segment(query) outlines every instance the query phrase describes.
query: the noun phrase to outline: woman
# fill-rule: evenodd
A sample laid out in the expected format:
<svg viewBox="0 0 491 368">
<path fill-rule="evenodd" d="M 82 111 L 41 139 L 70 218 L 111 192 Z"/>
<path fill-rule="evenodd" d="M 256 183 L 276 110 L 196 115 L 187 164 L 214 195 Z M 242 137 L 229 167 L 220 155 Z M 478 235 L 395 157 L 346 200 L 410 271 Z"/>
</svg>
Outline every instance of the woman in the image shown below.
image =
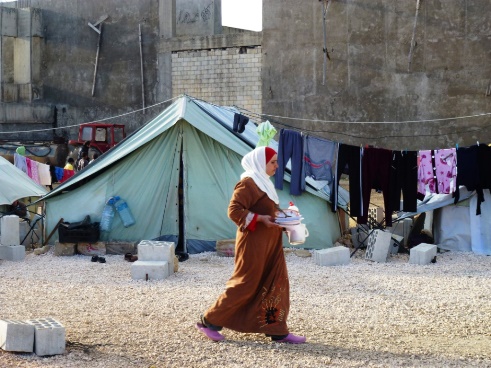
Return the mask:
<svg viewBox="0 0 491 368">
<path fill-rule="evenodd" d="M 275 188 L 270 178 L 278 168 L 276 151 L 269 147 L 258 147 L 243 157 L 242 165 L 245 170 L 235 188 L 228 210 L 228 217 L 237 224 L 235 264 L 234 273 L 226 285 L 226 289 L 211 308 L 207 310 L 196 327 L 207 337 L 214 341 L 224 340 L 224 336 L 219 332 L 223 327 L 246 333 L 263 333 L 274 341 L 297 344 L 306 342 L 306 338 L 289 333 L 286 321 L 289 313 L 289 283 L 282 243 L 282 228 L 273 221 L 279 202 Z"/>
</svg>

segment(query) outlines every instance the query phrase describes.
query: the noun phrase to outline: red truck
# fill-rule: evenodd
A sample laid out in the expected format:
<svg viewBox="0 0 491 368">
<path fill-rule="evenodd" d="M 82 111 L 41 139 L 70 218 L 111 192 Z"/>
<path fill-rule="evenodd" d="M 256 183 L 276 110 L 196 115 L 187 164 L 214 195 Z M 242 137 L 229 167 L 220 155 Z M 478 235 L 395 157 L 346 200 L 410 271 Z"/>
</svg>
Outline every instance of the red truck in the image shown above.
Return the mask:
<svg viewBox="0 0 491 368">
<path fill-rule="evenodd" d="M 126 137 L 125 129 L 125 125 L 119 124 L 111 124 L 95 122 L 81 124 L 79 128 L 78 139 L 74 140 L 69 140 L 68 144 L 71 146 L 70 156 L 76 160 L 81 147 L 86 141 L 90 141 L 89 158 L 92 159 L 93 154 L 96 153 L 100 155 L 112 148 Z"/>
</svg>

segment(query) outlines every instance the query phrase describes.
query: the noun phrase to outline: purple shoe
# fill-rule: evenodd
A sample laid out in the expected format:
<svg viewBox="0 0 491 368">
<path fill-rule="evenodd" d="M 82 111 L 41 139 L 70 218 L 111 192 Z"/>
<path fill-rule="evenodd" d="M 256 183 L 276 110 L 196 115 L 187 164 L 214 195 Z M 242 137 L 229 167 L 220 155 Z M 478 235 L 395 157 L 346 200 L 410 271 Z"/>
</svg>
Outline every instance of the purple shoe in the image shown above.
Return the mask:
<svg viewBox="0 0 491 368">
<path fill-rule="evenodd" d="M 225 337 L 217 331 L 212 330 L 206 327 L 202 324 L 201 323 L 197 323 L 196 326 L 196 328 L 200 331 L 208 338 L 214 341 L 221 341 L 225 339 Z"/>
<path fill-rule="evenodd" d="M 301 344 L 306 342 L 306 337 L 302 336 L 299 336 L 289 333 L 286 337 L 280 340 L 275 340 L 274 342 L 284 343 L 297 344 Z"/>
</svg>

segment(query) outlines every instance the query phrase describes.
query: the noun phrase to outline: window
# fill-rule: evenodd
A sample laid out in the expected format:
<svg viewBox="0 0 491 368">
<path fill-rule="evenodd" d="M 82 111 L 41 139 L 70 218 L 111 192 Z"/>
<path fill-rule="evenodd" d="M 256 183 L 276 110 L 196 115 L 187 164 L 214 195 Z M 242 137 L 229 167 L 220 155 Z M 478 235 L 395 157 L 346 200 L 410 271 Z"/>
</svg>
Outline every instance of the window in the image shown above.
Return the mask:
<svg viewBox="0 0 491 368">
<path fill-rule="evenodd" d="M 95 141 L 98 142 L 106 142 L 107 138 L 107 133 L 106 128 L 96 128 L 95 137 Z"/>
<path fill-rule="evenodd" d="M 91 141 L 92 139 L 92 127 L 83 127 L 82 134 L 82 138 L 81 136 L 82 141 Z"/>
</svg>

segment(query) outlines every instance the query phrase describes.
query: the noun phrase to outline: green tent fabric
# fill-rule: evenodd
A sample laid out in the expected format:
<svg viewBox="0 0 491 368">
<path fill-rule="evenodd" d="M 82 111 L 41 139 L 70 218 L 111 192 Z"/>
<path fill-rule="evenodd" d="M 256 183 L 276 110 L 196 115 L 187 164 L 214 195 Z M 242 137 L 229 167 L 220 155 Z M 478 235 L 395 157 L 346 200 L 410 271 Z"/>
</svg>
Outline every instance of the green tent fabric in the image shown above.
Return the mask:
<svg viewBox="0 0 491 368">
<path fill-rule="evenodd" d="M 159 115 L 73 177 L 45 196 L 47 232 L 51 231 L 61 217 L 70 223 L 80 221 L 88 214 L 93 221 L 100 221 L 102 211 L 108 197 L 118 195 L 126 201 L 136 221 L 135 225 L 125 228 L 116 214 L 111 232 L 101 232 L 101 240 L 124 241 L 134 241 L 156 239 L 177 242 L 182 237 L 183 251 L 194 253 L 215 250 L 216 240 L 235 238 L 236 225 L 227 217 L 227 208 L 235 185 L 243 171 L 240 162 L 243 156 L 253 148 L 259 139 L 253 123 L 248 124 L 243 135 L 232 131 L 234 112 L 231 108 L 219 107 L 183 95 Z M 295 197 L 289 195 L 289 183 L 285 182 L 284 191 L 279 191 L 280 203 L 285 209 L 291 200 L 299 207 L 310 234 L 303 247 L 317 249 L 330 247 L 340 234 L 337 214 L 330 211 L 325 195 L 311 188 L 301 196 Z"/>
<path fill-rule="evenodd" d="M 42 186 L 33 181 L 31 178 L 3 157 L 0 157 L 0 205 L 9 205 L 16 200 L 28 197 L 41 197 L 49 192 Z"/>
</svg>

